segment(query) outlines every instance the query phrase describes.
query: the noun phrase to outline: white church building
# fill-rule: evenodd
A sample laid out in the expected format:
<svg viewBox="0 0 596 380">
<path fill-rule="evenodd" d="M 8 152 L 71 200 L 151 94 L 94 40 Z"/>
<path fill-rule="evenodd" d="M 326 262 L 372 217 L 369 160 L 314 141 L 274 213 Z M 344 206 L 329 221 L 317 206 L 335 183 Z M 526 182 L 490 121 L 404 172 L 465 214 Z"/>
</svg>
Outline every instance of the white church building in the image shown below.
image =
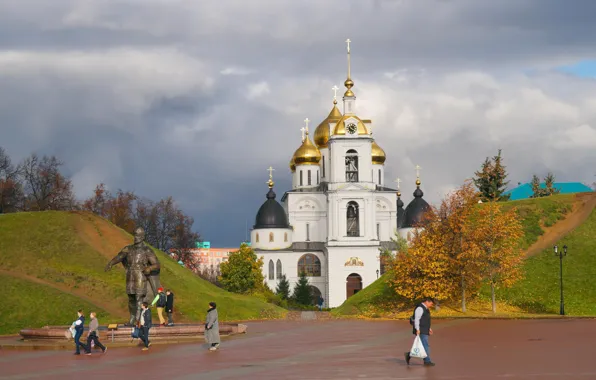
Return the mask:
<svg viewBox="0 0 596 380">
<path fill-rule="evenodd" d="M 290 170 L 292 174 L 292 186 L 278 202 L 270 169 L 267 198 L 258 211 L 251 234 L 251 245 L 259 257 L 264 257 L 264 276 L 270 288 L 275 289 L 283 273 L 293 288 L 301 272 L 305 273 L 312 288 L 314 299 L 323 296 L 325 307 L 337 307 L 354 294 L 376 280 L 380 273 L 380 249 L 392 247 L 391 239 L 397 230 L 403 238 L 409 238 L 409 232 L 418 223 L 429 206 L 424 200 L 418 177 L 413 201 L 405 208 L 398 189 L 385 187 L 384 168 L 386 154 L 372 137 L 372 121 L 358 117 L 350 70 L 350 48 L 348 39 L 348 75 L 345 84 L 346 90 L 343 97 L 343 113 L 339 110 L 335 99 L 330 113 L 316 128 L 313 142 L 308 131 L 308 118 L 303 133 L 302 142 L 290 160 Z"/>
</svg>

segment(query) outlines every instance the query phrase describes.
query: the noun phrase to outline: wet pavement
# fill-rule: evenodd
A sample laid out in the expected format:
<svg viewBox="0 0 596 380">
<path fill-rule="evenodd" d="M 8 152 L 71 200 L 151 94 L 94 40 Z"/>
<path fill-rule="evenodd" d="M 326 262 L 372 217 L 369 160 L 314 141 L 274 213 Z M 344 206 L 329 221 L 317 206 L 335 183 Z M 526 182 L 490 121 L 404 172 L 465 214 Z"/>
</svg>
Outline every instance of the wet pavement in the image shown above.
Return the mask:
<svg viewBox="0 0 596 380">
<path fill-rule="evenodd" d="M 437 367 L 423 367 L 420 360 L 413 359 L 410 367 L 405 364 L 403 353 L 408 350 L 412 342 L 411 328 L 406 321 L 284 321 L 248 322 L 248 334 L 224 340 L 219 351 L 209 353 L 205 344 L 153 345 L 149 351 L 143 352 L 138 348 L 111 348 L 105 355 L 98 352 L 90 356 L 74 356 L 71 351 L 0 351 L 0 379 L 72 379 L 129 378 L 181 380 L 192 379 L 440 379 L 448 380 L 575 379 L 596 379 L 596 320 L 553 319 L 549 320 L 439 320 L 433 322 L 434 335 L 430 339 L 432 360 L 437 363 Z"/>
</svg>

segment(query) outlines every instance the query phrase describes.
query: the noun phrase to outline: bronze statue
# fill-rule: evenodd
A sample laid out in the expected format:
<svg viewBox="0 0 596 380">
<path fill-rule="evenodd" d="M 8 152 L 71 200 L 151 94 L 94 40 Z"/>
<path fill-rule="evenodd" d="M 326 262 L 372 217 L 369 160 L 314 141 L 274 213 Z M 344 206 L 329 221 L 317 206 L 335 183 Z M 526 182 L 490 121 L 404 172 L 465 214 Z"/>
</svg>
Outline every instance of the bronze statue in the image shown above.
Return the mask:
<svg viewBox="0 0 596 380">
<path fill-rule="evenodd" d="M 156 291 L 160 286 L 159 277 L 160 264 L 153 250 L 144 243 L 145 234 L 143 229 L 139 227 L 134 232 L 134 244 L 124 247 L 119 254 L 114 257 L 106 266 L 105 271 L 109 271 L 116 263 L 122 263 L 126 270 L 126 290 L 129 301 L 129 308 L 130 316 L 129 325 L 134 325 L 140 320 L 141 306 L 142 302 L 146 301 L 146 296 L 151 295 L 147 290 L 147 283 L 151 286 L 153 295 L 157 294 Z"/>
</svg>

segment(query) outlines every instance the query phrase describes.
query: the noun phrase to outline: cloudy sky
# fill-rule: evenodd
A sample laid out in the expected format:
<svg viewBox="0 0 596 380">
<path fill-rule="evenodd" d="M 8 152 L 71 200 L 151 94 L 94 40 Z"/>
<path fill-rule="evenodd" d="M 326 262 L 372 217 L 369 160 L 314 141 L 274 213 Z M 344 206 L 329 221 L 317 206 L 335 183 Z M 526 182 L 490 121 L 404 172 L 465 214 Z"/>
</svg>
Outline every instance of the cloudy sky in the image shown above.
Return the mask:
<svg viewBox="0 0 596 380">
<path fill-rule="evenodd" d="M 195 218 L 198 231 L 215 246 L 238 246 L 266 194 L 267 167 L 274 166 L 278 197 L 290 186 L 289 160 L 300 142 L 300 132 L 305 116 L 318 124 L 330 110 L 333 85 L 342 86 L 346 73 L 345 40 L 351 38 L 352 68 L 359 117 L 373 119 L 375 138 L 387 153 L 386 182 L 401 176 L 407 200 L 414 189 L 415 165 L 419 164 L 426 199 L 432 202 L 473 174 L 485 157 L 502 148 L 512 185 L 553 170 L 559 181 L 594 182 L 596 169 L 596 2 L 589 0 L 502 0 L 498 1 L 460 0 L 300 0 L 202 1 L 162 0 L 25 0 L 0 2 L 0 143 L 17 162 L 32 152 L 60 156 L 80 198 L 88 196 L 97 183 L 103 182 L 111 189 L 124 188 L 155 200 L 171 194 Z"/>
</svg>

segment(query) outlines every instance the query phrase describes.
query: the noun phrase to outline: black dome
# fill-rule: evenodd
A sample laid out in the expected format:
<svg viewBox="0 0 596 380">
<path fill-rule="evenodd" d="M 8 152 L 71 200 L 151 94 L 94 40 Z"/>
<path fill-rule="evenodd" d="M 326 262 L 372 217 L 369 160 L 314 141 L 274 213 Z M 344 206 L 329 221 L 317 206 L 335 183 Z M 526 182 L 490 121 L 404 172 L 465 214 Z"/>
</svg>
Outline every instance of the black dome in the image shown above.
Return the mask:
<svg viewBox="0 0 596 380">
<path fill-rule="evenodd" d="M 414 198 L 405 209 L 405 215 L 403 223 L 402 228 L 409 228 L 418 226 L 422 222 L 425 213 L 430 210 L 430 207 L 426 201 L 422 199 L 423 193 L 421 189 L 417 187 L 413 194 Z"/>
<path fill-rule="evenodd" d="M 404 204 L 400 197 L 398 195 L 397 204 L 397 229 L 402 228 L 404 221 L 405 214 L 405 210 L 403 208 Z"/>
<path fill-rule="evenodd" d="M 262 205 L 257 213 L 253 229 L 274 228 L 290 228 L 287 216 L 282 206 L 275 199 L 276 195 L 272 188 L 266 195 L 267 199 Z"/>
</svg>

